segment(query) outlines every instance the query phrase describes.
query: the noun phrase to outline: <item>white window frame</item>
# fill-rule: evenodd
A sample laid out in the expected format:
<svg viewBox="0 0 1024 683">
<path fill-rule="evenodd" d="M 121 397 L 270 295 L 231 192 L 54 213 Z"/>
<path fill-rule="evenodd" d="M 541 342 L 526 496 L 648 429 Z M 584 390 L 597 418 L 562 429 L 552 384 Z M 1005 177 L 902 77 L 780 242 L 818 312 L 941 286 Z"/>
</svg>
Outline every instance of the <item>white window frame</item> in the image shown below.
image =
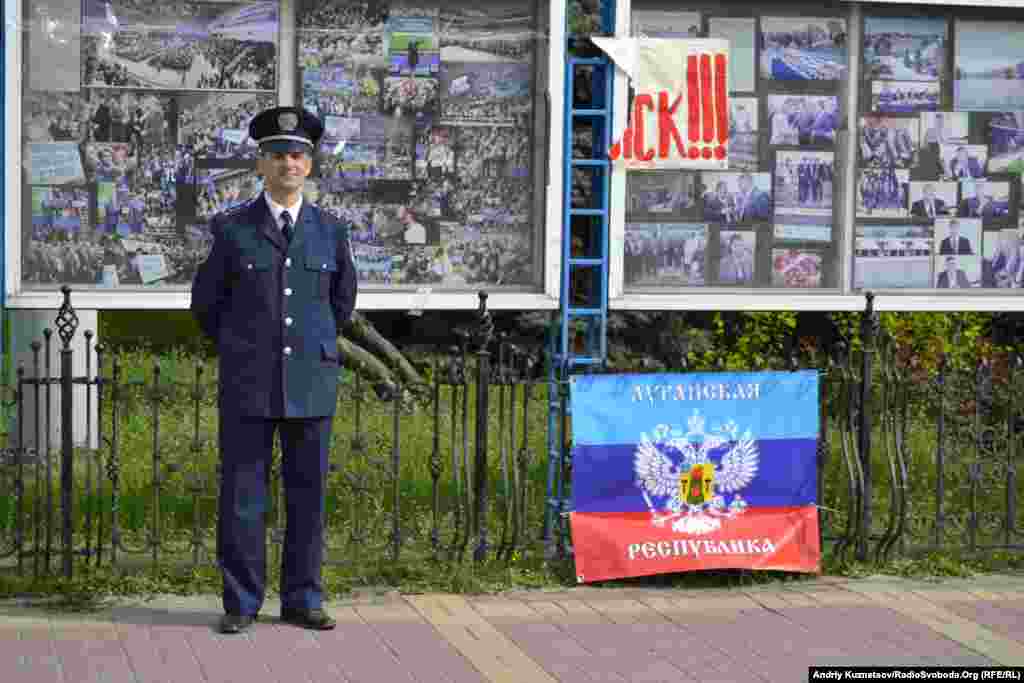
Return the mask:
<svg viewBox="0 0 1024 683">
<path fill-rule="evenodd" d="M 545 167 L 538 165 L 536 173 L 546 172 L 548 183 L 546 189 L 543 234 L 538 242 L 542 266 L 540 287 L 532 291 L 489 290 L 487 286 L 460 291 L 430 290 L 365 291 L 358 294 L 356 304 L 359 310 L 474 310 L 479 304 L 477 289 L 488 290 L 488 308 L 494 310 L 553 310 L 558 308 L 560 291 L 563 183 L 561 163 L 564 144 L 562 139 L 564 87 L 565 5 L 558 0 L 549 2 L 548 69 L 547 95 L 550 133 Z M 5 239 L 2 265 L 6 268 L 5 307 L 11 309 L 57 309 L 64 300 L 60 290 L 26 290 L 21 283 L 22 185 L 22 109 L 23 31 L 27 29 L 22 18 L 25 0 L 8 0 L 4 4 L 6 67 L 4 76 L 5 136 Z M 128 291 L 117 289 L 75 289 L 73 300 L 75 307 L 84 310 L 146 309 L 151 310 L 188 310 L 192 295 L 187 291 Z M 279 44 L 278 98 L 282 105 L 294 104 L 296 64 L 294 25 L 297 0 L 280 0 L 281 30 Z"/>
</svg>

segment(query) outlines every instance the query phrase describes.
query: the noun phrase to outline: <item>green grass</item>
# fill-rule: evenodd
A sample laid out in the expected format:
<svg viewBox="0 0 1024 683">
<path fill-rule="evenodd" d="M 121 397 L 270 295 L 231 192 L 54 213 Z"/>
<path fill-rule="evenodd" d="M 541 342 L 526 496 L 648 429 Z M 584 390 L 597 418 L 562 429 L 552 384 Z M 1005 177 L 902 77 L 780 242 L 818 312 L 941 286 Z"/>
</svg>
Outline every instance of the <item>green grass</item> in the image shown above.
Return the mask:
<svg viewBox="0 0 1024 683">
<path fill-rule="evenodd" d="M 491 561 L 479 566 L 469 560 L 477 540 L 471 537 L 462 560 L 434 559 L 431 552 L 432 502 L 431 456 L 435 444 L 432 405 L 403 411 L 400 417 L 399 517 L 404 542 L 399 561 L 391 560 L 389 539 L 395 498 L 391 470 L 393 405 L 381 403 L 370 393 L 360 405 L 360 427 L 356 426 L 353 376 L 347 375 L 333 431 L 332 460 L 340 469 L 328 477 L 328 534 L 334 549 L 324 576 L 330 595 L 384 586 L 410 591 L 486 592 L 519 587 L 554 587 L 575 585 L 574 572 L 566 562 L 547 560 L 539 543 L 547 476 L 547 387 L 533 387 L 528 420 L 527 516 L 523 544 L 510 562 Z M 132 385 L 123 394 L 118 417 L 119 519 L 129 553 L 122 556 L 120 568 L 82 568 L 76 581 L 16 576 L 0 570 L 0 595 L 34 593 L 59 595 L 65 607 L 126 593 L 220 591 L 219 576 L 207 560 L 212 556 L 217 495 L 216 382 L 214 363 L 205 366 L 198 416 L 190 398 L 195 371 L 192 358 L 181 351 L 160 356 L 160 425 L 156 432 L 161 478 L 158 497 L 153 490 L 155 394 L 136 384 L 154 381 L 154 360 L 148 352 L 141 350 L 123 353 L 121 380 Z M 960 576 L 983 571 L 1020 569 L 1020 555 L 1000 552 L 967 553 L 965 536 L 970 463 L 974 458 L 961 424 L 956 427 L 959 438 L 949 442 L 945 504 L 949 519 L 941 553 L 926 551 L 933 534 L 936 436 L 927 390 L 921 388 L 906 437 L 910 523 L 903 549 L 882 565 L 856 563 L 824 549 L 825 571 L 855 576 L 878 571 L 911 576 Z M 446 548 L 453 542 L 457 485 L 452 476 L 452 394 L 446 387 L 442 392 L 438 442 L 442 468 L 439 484 L 441 541 Z M 833 424 L 820 502 L 828 533 L 844 529 L 848 487 L 839 434 Z M 498 415 L 499 389 L 492 388 L 490 422 L 488 535 L 492 546 L 500 540 L 505 500 L 498 435 L 503 433 Z M 773 572 L 698 572 L 609 582 L 603 585 L 726 586 L 797 578 Z M 995 459 L 984 457 L 978 507 L 986 526 L 978 544 L 1001 542 L 1002 534 L 994 522 L 1005 507 L 1005 476 Z M 92 471 L 100 490 L 84 491 L 89 452 L 77 454 L 79 491 L 75 501 L 76 531 L 82 536 L 86 510 L 93 510 L 93 534 L 102 510 L 104 529 L 109 533 L 111 484 L 104 470 Z M 891 505 L 886 446 L 892 435 L 878 426 L 873 434 L 872 465 L 876 473 L 872 505 L 875 536 L 884 531 Z M 16 512 L 13 495 L 0 496 L 0 538 L 11 536 Z M 147 541 L 157 503 L 160 511 L 160 564 L 153 568 Z M 206 565 L 191 567 L 190 538 L 194 523 L 202 530 Z M 473 400 L 469 400 L 469 461 L 475 460 Z M 32 510 L 42 479 L 29 479 L 26 508 Z M 113 418 L 109 401 L 102 411 L 103 435 L 110 437 Z M 269 517 L 282 523 L 280 497 L 274 493 Z M 522 446 L 521 403 L 516 416 L 515 450 Z M 361 436 L 366 448 L 352 449 L 355 436 Z M 874 403 L 879 414 L 884 414 L 880 396 Z M 1024 482 L 1018 481 L 1017 495 L 1024 494 Z M 462 508 L 463 530 L 468 513 Z M 462 445 L 461 430 L 454 442 Z M 1017 529 L 1024 527 L 1018 512 Z"/>
</svg>

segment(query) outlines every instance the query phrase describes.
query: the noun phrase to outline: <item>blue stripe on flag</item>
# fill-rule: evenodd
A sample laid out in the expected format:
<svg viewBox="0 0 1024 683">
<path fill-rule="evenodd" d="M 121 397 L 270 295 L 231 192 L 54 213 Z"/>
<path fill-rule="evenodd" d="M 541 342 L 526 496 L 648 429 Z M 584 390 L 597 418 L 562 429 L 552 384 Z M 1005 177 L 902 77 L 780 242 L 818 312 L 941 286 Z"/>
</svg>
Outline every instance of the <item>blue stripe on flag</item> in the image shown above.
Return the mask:
<svg viewBox="0 0 1024 683">
<path fill-rule="evenodd" d="M 637 512 L 649 510 L 635 470 L 637 444 L 618 444 L 598 446 L 576 446 L 573 451 L 572 470 L 573 507 L 576 512 Z M 760 439 L 755 441 L 757 456 L 757 472 L 747 485 L 736 492 L 752 507 L 783 507 L 809 505 L 816 503 L 816 439 Z M 716 465 L 716 480 L 721 482 L 721 456 L 732 449 L 730 445 L 711 451 L 711 459 Z M 676 468 L 683 458 L 677 452 L 660 447 L 660 451 Z M 661 511 L 668 503 L 667 497 L 649 496 L 651 503 Z M 673 493 L 678 490 L 678 471 L 667 479 L 676 483 L 670 487 Z M 730 493 L 725 496 L 728 503 L 734 494 Z"/>
</svg>

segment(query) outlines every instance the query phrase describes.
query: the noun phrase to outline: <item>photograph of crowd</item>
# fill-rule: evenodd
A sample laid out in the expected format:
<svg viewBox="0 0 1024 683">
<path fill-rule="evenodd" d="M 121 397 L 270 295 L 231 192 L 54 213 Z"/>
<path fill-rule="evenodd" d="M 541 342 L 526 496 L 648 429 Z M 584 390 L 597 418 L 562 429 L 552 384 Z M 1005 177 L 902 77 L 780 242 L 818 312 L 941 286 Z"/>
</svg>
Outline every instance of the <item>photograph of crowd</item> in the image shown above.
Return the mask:
<svg viewBox="0 0 1024 683">
<path fill-rule="evenodd" d="M 384 79 L 382 94 L 382 111 L 396 117 L 422 112 L 434 112 L 438 106 L 439 82 L 436 78 L 406 77 L 388 77 Z"/>
<path fill-rule="evenodd" d="M 987 288 L 1014 289 L 1024 288 L 1024 241 L 1018 229 L 1005 229 L 998 231 L 984 233 L 982 269 L 982 286 Z"/>
<path fill-rule="evenodd" d="M 22 112 L 23 122 L 23 141 L 31 143 L 66 142 L 70 141 L 79 142 L 88 140 L 93 133 L 91 122 L 94 106 L 81 94 L 47 92 L 43 93 L 27 91 L 24 95 Z"/>
<path fill-rule="evenodd" d="M 31 223 L 32 227 L 30 239 L 40 241 L 46 240 L 52 232 L 74 233 L 89 229 L 91 225 L 90 194 L 87 190 L 79 188 L 34 187 L 31 190 Z"/>
<path fill-rule="evenodd" d="M 911 168 L 917 165 L 919 148 L 919 120 L 873 115 L 866 115 L 861 118 L 860 151 L 861 166 L 871 167 L 884 167 Z"/>
<path fill-rule="evenodd" d="M 475 63 L 458 63 L 444 62 L 441 66 L 441 117 L 444 122 L 453 124 L 524 125 L 528 121 L 531 105 L 532 68 L 529 63 L 505 62 Z"/>
<path fill-rule="evenodd" d="M 139 165 L 140 148 L 133 144 L 127 143 L 86 143 L 83 148 L 82 161 L 86 176 L 89 182 L 105 181 L 132 184 Z"/>
<path fill-rule="evenodd" d="M 1012 166 L 1017 174 L 1024 170 L 1024 112 L 997 112 L 990 117 L 987 123 L 987 138 L 989 146 L 989 159 L 988 168 L 990 173 L 1009 173 Z"/>
<path fill-rule="evenodd" d="M 425 126 L 417 129 L 417 136 L 415 149 L 416 159 L 416 177 L 421 178 L 436 179 L 455 176 L 455 149 L 457 128 L 446 126 Z"/>
<path fill-rule="evenodd" d="M 988 159 L 988 147 L 984 145 L 961 145 L 949 144 L 939 146 L 939 156 L 940 174 L 942 178 L 958 180 L 968 178 L 980 179 L 986 176 L 986 167 Z"/>
<path fill-rule="evenodd" d="M 474 236 L 468 227 L 461 238 L 455 237 L 434 252 L 432 269 L 441 273 L 443 284 L 454 287 L 481 284 L 504 285 L 527 285 L 532 279 L 530 240 L 527 235 L 522 233 L 505 234 L 484 232 Z"/>
<path fill-rule="evenodd" d="M 730 167 L 738 170 L 757 171 L 759 156 L 759 133 L 758 100 L 753 97 L 732 97 L 729 102 L 730 106 L 730 125 L 728 151 Z"/>
<path fill-rule="evenodd" d="M 761 17 L 760 69 L 762 78 L 787 81 L 834 81 L 843 79 L 847 66 L 846 24 L 843 18 Z"/>
<path fill-rule="evenodd" d="M 383 247 L 361 244 L 354 244 L 353 249 L 353 259 L 355 263 L 358 280 L 360 284 L 365 283 L 392 284 L 392 251 Z"/>
<path fill-rule="evenodd" d="M 920 115 L 923 145 L 934 145 L 967 144 L 968 140 L 969 124 L 968 114 L 963 112 L 922 112 Z"/>
<path fill-rule="evenodd" d="M 912 225 L 861 225 L 856 227 L 856 238 L 854 254 L 854 286 L 858 289 L 873 289 L 930 288 L 932 280 L 932 230 L 930 226 Z"/>
<path fill-rule="evenodd" d="M 954 109 L 965 111 L 991 111 L 1024 110 L 1024 46 L 1019 39 L 1024 23 L 964 20 L 956 19 L 955 24 L 955 38 Z"/>
<path fill-rule="evenodd" d="M 934 217 L 949 216 L 958 208 L 958 188 L 956 182 L 912 181 L 910 185 L 909 197 L 910 207 L 910 216 L 917 218 L 935 219 Z"/>
<path fill-rule="evenodd" d="M 361 119 L 358 117 L 349 117 L 329 115 L 323 117 L 324 131 L 322 139 L 325 143 L 347 143 L 348 141 L 358 139 L 361 131 Z"/>
<path fill-rule="evenodd" d="M 702 224 L 676 223 L 627 223 L 624 250 L 624 275 L 626 284 L 638 286 L 663 285 L 701 286 L 705 284 L 705 257 L 707 249 L 707 226 Z"/>
<path fill-rule="evenodd" d="M 83 9 L 83 84 L 87 86 L 106 86 L 163 89 L 270 90 L 276 86 L 276 66 L 279 25 L 279 8 L 277 0 L 267 0 L 243 3 L 227 2 L 208 3 L 178 2 L 169 4 L 149 3 L 138 0 L 87 0 Z"/>
<path fill-rule="evenodd" d="M 681 217 L 695 206 L 695 194 L 696 178 L 695 174 L 678 171 L 628 171 L 627 176 L 627 219 Z"/>
<path fill-rule="evenodd" d="M 919 81 L 938 81 L 945 67 L 947 43 L 947 23 L 944 18 L 904 17 L 866 17 L 864 21 L 864 43 L 863 50 L 865 69 L 865 78 L 876 80 Z"/>
<path fill-rule="evenodd" d="M 809 215 L 832 216 L 834 165 L 834 153 L 818 151 L 777 151 L 774 175 L 774 196 L 776 212 L 793 215 Z"/>
<path fill-rule="evenodd" d="M 834 146 L 836 130 L 841 120 L 839 98 L 835 96 L 788 95 L 768 95 L 767 99 L 767 119 L 770 133 L 769 144 L 773 145 L 808 146 Z"/>
<path fill-rule="evenodd" d="M 756 19 L 739 17 L 711 17 L 708 21 L 708 38 L 723 38 L 730 41 L 729 77 L 729 87 L 732 92 L 753 92 L 757 83 L 755 79 L 757 58 L 756 53 Z"/>
<path fill-rule="evenodd" d="M 205 220 L 210 218 L 215 214 L 235 207 L 249 200 L 263 191 L 262 178 L 254 170 L 244 169 L 231 169 L 215 174 L 212 169 L 198 169 L 196 175 L 196 200 L 197 204 L 196 215 L 199 219 Z"/>
<path fill-rule="evenodd" d="M 376 113 L 381 111 L 382 75 L 381 70 L 363 66 L 353 68 L 351 78 L 325 81 L 312 77 L 321 75 L 319 71 L 305 70 L 303 74 L 303 105 L 313 113 L 321 117 L 333 115 L 340 116 L 352 116 L 361 114 Z"/>
<path fill-rule="evenodd" d="M 304 72 L 340 66 L 349 69 L 365 68 L 379 70 L 382 75 L 388 73 L 389 69 L 384 43 L 385 35 L 383 24 L 365 23 L 361 21 L 353 24 L 349 29 L 330 30 L 318 29 L 301 29 L 297 32 L 298 54 L 298 67 Z M 300 15 L 300 21 L 307 15 Z"/>
<path fill-rule="evenodd" d="M 176 102 L 172 97 L 143 92 L 139 93 L 94 89 L 89 92 L 88 136 L 84 139 L 99 142 L 117 142 L 153 145 L 174 143 L 178 120 Z"/>
<path fill-rule="evenodd" d="M 960 181 L 960 199 L 957 214 L 959 218 L 981 218 L 986 228 L 995 224 L 1008 222 L 1011 216 L 1010 209 L 1010 182 L 985 182 L 971 179 Z"/>
<path fill-rule="evenodd" d="M 444 3 L 438 21 L 442 62 L 479 62 L 492 61 L 495 56 L 506 60 L 519 61 L 529 59 L 536 47 L 534 23 L 535 15 L 531 5 L 515 0 L 489 0 L 485 5 L 469 0 L 458 0 Z"/>
<path fill-rule="evenodd" d="M 749 285 L 753 283 L 755 275 L 755 260 L 757 236 L 756 232 L 721 231 L 719 234 L 720 248 L 717 283 L 725 285 Z"/>
<path fill-rule="evenodd" d="M 638 8 L 631 11 L 631 36 L 654 38 L 695 38 L 702 37 L 702 21 L 700 12 L 649 9 L 645 8 Z"/>
<path fill-rule="evenodd" d="M 904 218 L 908 216 L 909 183 L 910 172 L 906 169 L 885 168 L 861 170 L 858 181 L 856 214 L 858 218 Z"/>
<path fill-rule="evenodd" d="M 766 221 L 772 216 L 772 188 L 771 173 L 727 172 L 707 172 L 702 174 L 703 192 L 703 220 L 714 223 L 727 224 Z"/>
<path fill-rule="evenodd" d="M 256 143 L 249 138 L 249 123 L 254 116 L 261 111 L 276 105 L 276 96 L 268 94 L 233 93 L 183 94 L 177 98 L 180 115 L 178 130 L 178 143 L 191 149 L 195 157 L 211 159 L 255 159 L 258 151 Z"/>
<path fill-rule="evenodd" d="M 779 288 L 817 288 L 822 286 L 822 270 L 823 258 L 821 252 L 797 249 L 772 249 L 772 286 Z"/>
<path fill-rule="evenodd" d="M 940 86 L 939 82 L 905 82 L 871 81 L 871 91 L 872 111 L 883 113 L 908 113 L 937 110 L 941 99 Z"/>
<path fill-rule="evenodd" d="M 386 12 L 386 8 L 381 2 L 366 0 L 301 0 L 297 10 L 297 26 L 301 29 L 314 29 L 319 30 L 338 29 L 353 33 L 375 30 L 382 34 Z"/>
</svg>

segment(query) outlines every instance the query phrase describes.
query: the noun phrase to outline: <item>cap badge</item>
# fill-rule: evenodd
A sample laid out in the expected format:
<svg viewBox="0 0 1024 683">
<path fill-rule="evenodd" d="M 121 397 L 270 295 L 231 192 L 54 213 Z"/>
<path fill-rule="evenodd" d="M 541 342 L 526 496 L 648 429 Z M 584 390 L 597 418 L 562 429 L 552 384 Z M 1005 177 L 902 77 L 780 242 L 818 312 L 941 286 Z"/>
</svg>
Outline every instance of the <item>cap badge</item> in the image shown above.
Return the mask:
<svg viewBox="0 0 1024 683">
<path fill-rule="evenodd" d="M 298 115 L 293 112 L 287 112 L 279 115 L 278 122 L 280 129 L 285 132 L 292 132 L 296 130 L 298 123 Z"/>
</svg>

